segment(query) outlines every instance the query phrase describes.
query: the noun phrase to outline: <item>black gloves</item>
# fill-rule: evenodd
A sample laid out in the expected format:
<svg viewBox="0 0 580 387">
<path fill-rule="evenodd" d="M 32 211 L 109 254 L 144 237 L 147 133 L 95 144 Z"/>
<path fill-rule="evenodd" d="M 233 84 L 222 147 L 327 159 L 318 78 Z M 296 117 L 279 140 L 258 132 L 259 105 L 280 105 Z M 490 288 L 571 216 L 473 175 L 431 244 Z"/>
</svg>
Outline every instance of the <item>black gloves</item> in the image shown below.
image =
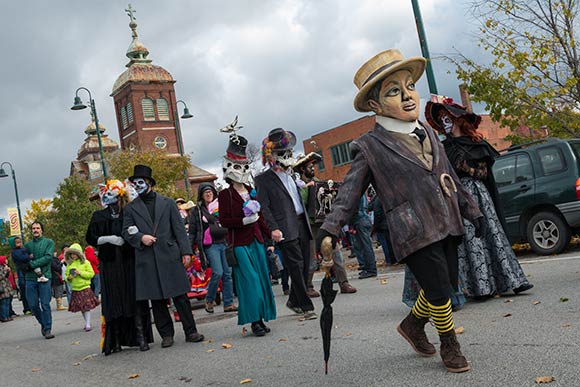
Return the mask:
<svg viewBox="0 0 580 387">
<path fill-rule="evenodd" d="M 321 249 L 321 245 L 324 238 L 327 237 L 331 237 L 332 239 L 332 248 L 334 249 L 336 248 L 337 240 L 337 236 L 333 234 L 332 234 L 327 231 L 323 229 L 320 229 L 317 236 L 316 241 L 316 253 L 319 253 Z"/>
<path fill-rule="evenodd" d="M 484 219 L 482 215 L 481 217 L 477 218 L 472 222 L 475 228 L 475 237 L 480 238 L 484 235 Z"/>
</svg>

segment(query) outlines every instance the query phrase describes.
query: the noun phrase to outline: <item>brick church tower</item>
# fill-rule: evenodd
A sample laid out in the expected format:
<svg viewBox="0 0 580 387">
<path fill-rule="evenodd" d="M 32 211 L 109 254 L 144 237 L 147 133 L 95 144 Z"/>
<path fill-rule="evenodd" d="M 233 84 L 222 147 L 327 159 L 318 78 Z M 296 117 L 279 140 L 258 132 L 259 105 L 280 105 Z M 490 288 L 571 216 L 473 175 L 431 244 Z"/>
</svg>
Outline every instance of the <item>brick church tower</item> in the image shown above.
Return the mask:
<svg viewBox="0 0 580 387">
<path fill-rule="evenodd" d="M 115 109 L 121 149 L 126 150 L 150 150 L 155 148 L 164 150 L 170 155 L 180 155 L 180 149 L 179 145 L 184 143 L 176 126 L 178 121 L 174 85 L 175 81 L 170 73 L 162 67 L 151 64 L 152 60 L 148 59 L 149 51 L 138 39 L 137 26 L 134 15 L 135 10 L 129 5 L 127 13 L 130 18 L 130 26 L 132 33 L 132 40 L 126 54 L 130 61 L 126 64 L 127 69 L 118 77 L 113 86 L 111 95 L 114 100 Z M 202 182 L 213 182 L 217 176 L 191 164 L 186 175 L 194 194 L 196 186 Z M 178 181 L 178 186 L 183 184 Z"/>
<path fill-rule="evenodd" d="M 182 141 L 175 126 L 176 100 L 174 86 L 175 81 L 169 72 L 160 66 L 153 65 L 151 59 L 148 59 L 149 51 L 138 39 L 137 26 L 134 15 L 134 10 L 129 6 L 128 12 L 132 34 L 132 41 L 125 55 L 130 59 L 126 66 L 127 68 L 115 81 L 111 95 L 114 101 L 121 148 L 126 149 L 149 150 L 155 148 L 166 150 L 170 154 L 179 154 L 178 141 Z"/>
</svg>

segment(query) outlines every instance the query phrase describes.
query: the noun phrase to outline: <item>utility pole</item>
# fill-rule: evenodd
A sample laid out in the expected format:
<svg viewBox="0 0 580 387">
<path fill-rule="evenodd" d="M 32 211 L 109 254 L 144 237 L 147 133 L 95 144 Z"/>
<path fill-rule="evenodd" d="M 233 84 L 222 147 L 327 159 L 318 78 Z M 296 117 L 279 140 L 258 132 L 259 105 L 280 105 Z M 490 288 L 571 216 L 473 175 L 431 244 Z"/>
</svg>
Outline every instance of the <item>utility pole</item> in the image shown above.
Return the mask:
<svg viewBox="0 0 580 387">
<path fill-rule="evenodd" d="M 427 58 L 426 69 L 426 73 L 428 81 L 429 89 L 431 95 L 438 95 L 438 93 L 435 78 L 433 72 L 427 41 L 426 36 L 424 29 L 420 10 L 418 0 L 411 0 L 412 3 L 419 40 L 423 57 Z"/>
</svg>

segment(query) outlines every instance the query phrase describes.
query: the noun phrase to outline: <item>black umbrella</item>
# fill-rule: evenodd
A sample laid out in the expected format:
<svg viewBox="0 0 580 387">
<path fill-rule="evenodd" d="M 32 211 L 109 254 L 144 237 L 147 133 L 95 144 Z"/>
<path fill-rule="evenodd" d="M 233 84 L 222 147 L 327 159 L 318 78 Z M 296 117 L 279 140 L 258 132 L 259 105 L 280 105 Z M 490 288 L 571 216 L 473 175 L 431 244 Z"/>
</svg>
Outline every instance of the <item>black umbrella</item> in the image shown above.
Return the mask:
<svg viewBox="0 0 580 387">
<path fill-rule="evenodd" d="M 326 274 L 322 282 L 320 291 L 323 304 L 323 308 L 320 317 L 320 324 L 322 336 L 324 356 L 325 366 L 325 374 L 328 374 L 328 362 L 330 354 L 331 333 L 333 322 L 333 313 L 332 304 L 336 297 L 338 291 L 333 289 L 333 283 L 329 273 L 333 265 L 332 254 L 332 246 L 326 246 L 323 241 L 321 250 L 323 257 L 322 267 Z"/>
</svg>

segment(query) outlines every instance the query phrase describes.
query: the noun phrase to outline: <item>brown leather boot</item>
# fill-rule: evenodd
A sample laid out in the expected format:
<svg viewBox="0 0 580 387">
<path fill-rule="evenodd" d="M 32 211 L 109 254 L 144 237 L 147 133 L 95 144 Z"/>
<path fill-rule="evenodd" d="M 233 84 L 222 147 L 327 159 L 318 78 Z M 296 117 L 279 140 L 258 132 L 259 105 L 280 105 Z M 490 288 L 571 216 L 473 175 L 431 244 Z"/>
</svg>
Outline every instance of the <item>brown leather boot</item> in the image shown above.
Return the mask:
<svg viewBox="0 0 580 387">
<path fill-rule="evenodd" d="M 418 354 L 425 357 L 430 357 L 436 355 L 436 349 L 428 340 L 424 328 L 429 319 L 427 318 L 417 318 L 411 311 L 408 316 L 401 322 L 397 328 L 397 330 L 409 343 Z"/>
<path fill-rule="evenodd" d="M 340 292 L 344 294 L 349 294 L 356 293 L 357 291 L 357 289 L 355 288 L 347 282 L 342 282 L 344 283 L 340 284 Z"/>
<path fill-rule="evenodd" d="M 458 373 L 469 371 L 470 367 L 467 362 L 466 358 L 462 355 L 459 342 L 457 340 L 456 335 L 454 330 L 440 335 L 441 344 L 440 353 L 442 359 L 445 366 L 449 372 Z"/>
</svg>

